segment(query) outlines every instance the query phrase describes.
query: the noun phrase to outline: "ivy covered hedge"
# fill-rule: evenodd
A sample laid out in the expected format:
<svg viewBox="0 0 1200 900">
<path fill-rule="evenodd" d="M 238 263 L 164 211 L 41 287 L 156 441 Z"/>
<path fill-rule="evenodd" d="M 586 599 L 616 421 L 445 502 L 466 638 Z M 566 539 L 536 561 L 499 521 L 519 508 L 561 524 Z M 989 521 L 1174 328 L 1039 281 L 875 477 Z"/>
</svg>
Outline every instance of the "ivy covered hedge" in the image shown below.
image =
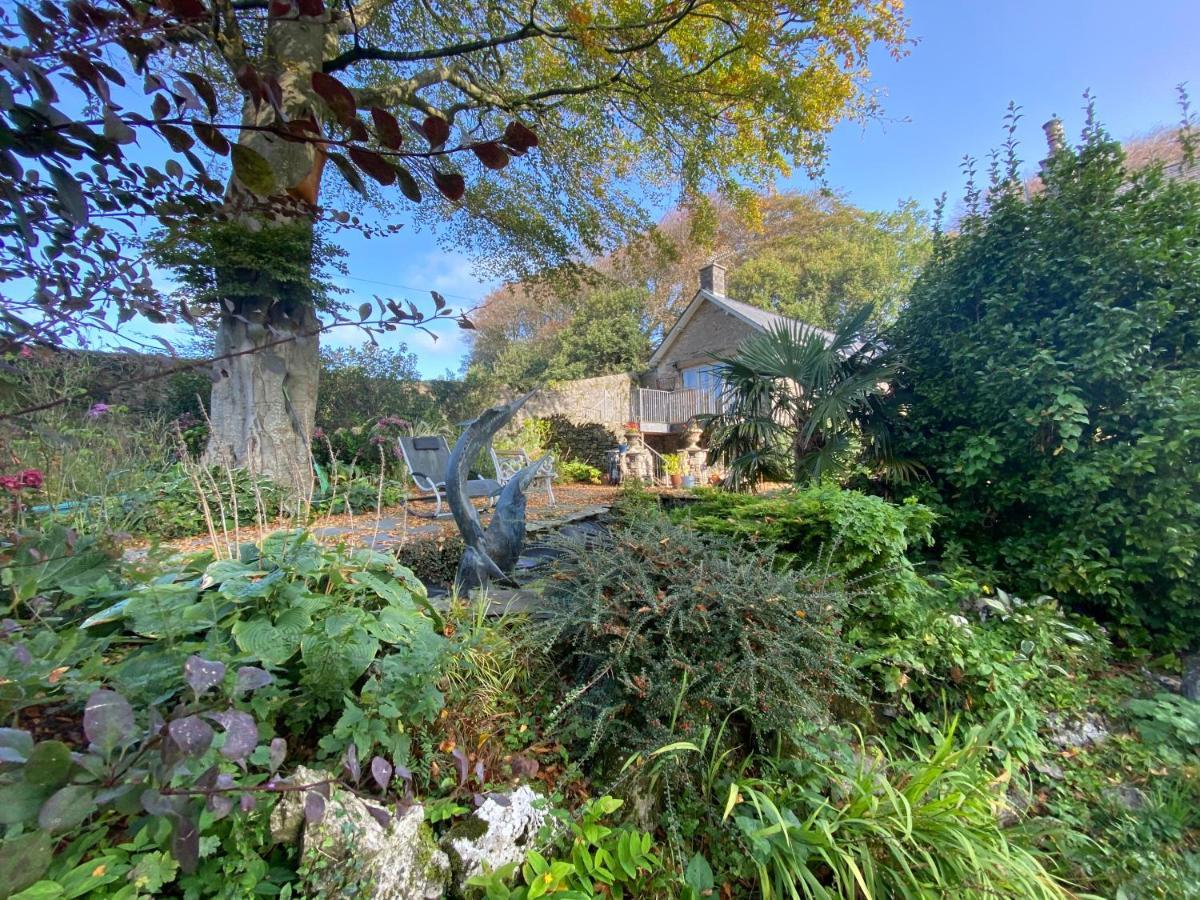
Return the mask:
<svg viewBox="0 0 1200 900">
<path fill-rule="evenodd" d="M 1028 193 L 1010 168 L 1009 179 L 994 181 L 985 212 L 969 214 L 955 237 L 942 239 L 893 335 L 907 362 L 899 388 L 898 444 L 928 467 L 931 481 L 914 491 L 943 515 L 943 534 L 979 563 L 1009 572 L 1021 592 L 1050 592 L 1122 624 L 1127 634 L 1149 630 L 1170 647 L 1200 640 L 1200 606 L 1194 600 L 1200 552 L 1200 209 L 1200 184 L 1166 177 L 1158 166 L 1131 172 L 1120 146 L 1091 124 L 1078 148 L 1063 148 L 1047 162 L 1038 189 Z"/>
</svg>

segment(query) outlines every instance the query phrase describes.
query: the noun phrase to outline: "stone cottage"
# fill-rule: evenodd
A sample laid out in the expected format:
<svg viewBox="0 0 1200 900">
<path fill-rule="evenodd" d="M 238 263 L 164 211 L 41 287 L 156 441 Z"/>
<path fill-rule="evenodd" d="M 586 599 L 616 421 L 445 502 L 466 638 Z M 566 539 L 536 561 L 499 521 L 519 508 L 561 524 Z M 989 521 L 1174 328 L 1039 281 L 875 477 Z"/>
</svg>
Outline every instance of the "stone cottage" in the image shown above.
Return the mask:
<svg viewBox="0 0 1200 900">
<path fill-rule="evenodd" d="M 715 371 L 719 359 L 734 356 L 745 339 L 779 325 L 798 321 L 730 298 L 725 294 L 725 268 L 713 262 L 700 270 L 699 289 L 674 325 L 670 328 L 650 358 L 646 372 L 625 373 L 559 383 L 540 390 L 526 405 L 524 414 L 538 417 L 559 414 L 579 424 L 597 422 L 606 426 L 623 442 L 627 424 L 635 423 L 639 436 L 632 442 L 645 444 L 653 453 L 647 453 L 648 465 L 654 465 L 656 475 L 662 473 L 655 461 L 659 455 L 691 448 L 690 456 L 697 464 L 704 454 L 697 452 L 695 417 L 720 411 L 721 386 Z"/>
</svg>

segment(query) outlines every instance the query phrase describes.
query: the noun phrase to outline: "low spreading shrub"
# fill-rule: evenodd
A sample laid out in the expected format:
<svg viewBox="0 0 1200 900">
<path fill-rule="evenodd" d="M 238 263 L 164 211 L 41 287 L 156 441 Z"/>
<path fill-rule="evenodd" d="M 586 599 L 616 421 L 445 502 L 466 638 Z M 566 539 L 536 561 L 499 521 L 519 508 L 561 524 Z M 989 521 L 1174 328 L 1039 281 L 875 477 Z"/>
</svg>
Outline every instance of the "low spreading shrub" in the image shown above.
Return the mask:
<svg viewBox="0 0 1200 900">
<path fill-rule="evenodd" d="M 558 474 L 563 481 L 578 483 L 601 484 L 602 470 L 588 464 L 574 461 L 566 461 L 557 465 Z"/>
<path fill-rule="evenodd" d="M 706 489 L 697 492 L 700 499 L 683 507 L 674 514 L 677 520 L 686 520 L 699 531 L 732 536 L 750 544 L 772 548 L 780 562 L 825 569 L 858 591 L 880 594 L 894 602 L 910 598 L 920 585 L 909 555 L 921 545 L 931 541 L 932 511 L 914 502 L 896 504 L 827 482 L 766 495 L 745 495 Z"/>
<path fill-rule="evenodd" d="M 604 821 L 623 805 L 620 799 L 604 796 L 585 802 L 576 819 L 565 815 L 565 838 L 570 838 L 568 850 L 561 859 L 532 851 L 522 865 L 511 863 L 483 876 L 474 877 L 467 883 L 480 889 L 488 900 L 528 900 L 545 895 L 556 894 L 566 897 L 629 897 L 649 898 L 678 896 L 678 879 L 665 869 L 661 856 L 654 851 L 652 834 L 623 826 L 612 827 Z"/>
<path fill-rule="evenodd" d="M 838 633 L 846 599 L 833 583 L 810 571 L 780 571 L 769 549 L 745 551 L 737 543 L 652 517 L 615 528 L 610 537 L 588 543 L 566 541 L 549 581 L 538 640 L 551 648 L 569 689 L 568 701 L 591 735 L 584 757 L 598 751 L 607 758 L 663 745 L 678 736 L 695 736 L 727 719 L 730 738 L 758 743 L 804 719 L 823 720 L 834 700 L 855 694 L 847 667 L 848 649 Z"/>
</svg>

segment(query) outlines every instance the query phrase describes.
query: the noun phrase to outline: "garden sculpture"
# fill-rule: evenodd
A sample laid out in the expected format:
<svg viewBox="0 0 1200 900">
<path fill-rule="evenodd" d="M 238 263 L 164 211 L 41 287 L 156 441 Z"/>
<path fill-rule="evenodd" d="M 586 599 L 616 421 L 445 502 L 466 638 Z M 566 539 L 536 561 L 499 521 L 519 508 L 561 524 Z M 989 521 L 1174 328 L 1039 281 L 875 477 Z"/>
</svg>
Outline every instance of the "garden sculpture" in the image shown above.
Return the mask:
<svg viewBox="0 0 1200 900">
<path fill-rule="evenodd" d="M 502 578 L 515 565 L 524 543 L 527 500 L 525 490 L 538 476 L 549 457 L 544 456 L 520 469 L 503 487 L 488 527 L 484 529 L 466 488 L 471 466 L 490 443 L 497 432 L 509 422 L 531 394 L 527 394 L 508 403 L 493 406 L 469 423 L 453 448 L 446 476 L 446 495 L 456 523 L 463 537 L 466 548 L 456 575 L 455 586 L 459 593 L 466 593 L 475 588 L 485 588 L 493 578 Z"/>
</svg>

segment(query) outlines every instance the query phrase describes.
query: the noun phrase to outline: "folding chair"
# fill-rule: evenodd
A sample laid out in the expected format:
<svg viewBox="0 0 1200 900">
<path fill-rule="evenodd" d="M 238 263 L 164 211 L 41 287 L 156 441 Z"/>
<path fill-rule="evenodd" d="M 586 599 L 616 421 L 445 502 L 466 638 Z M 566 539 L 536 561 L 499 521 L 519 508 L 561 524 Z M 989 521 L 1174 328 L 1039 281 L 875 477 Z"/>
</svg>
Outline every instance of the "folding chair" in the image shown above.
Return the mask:
<svg viewBox="0 0 1200 900">
<path fill-rule="evenodd" d="M 489 448 L 490 453 L 497 477 L 501 485 L 505 484 L 523 468 L 533 462 L 525 450 L 520 448 L 509 451 L 498 451 L 493 448 Z M 553 482 L 557 475 L 553 468 L 553 459 L 538 475 L 537 481 L 543 482 L 547 491 L 549 505 L 555 505 L 556 501 L 553 492 Z"/>
<path fill-rule="evenodd" d="M 450 459 L 450 449 L 445 438 L 440 436 L 403 437 L 398 438 L 401 453 L 414 483 L 419 490 L 435 496 L 435 518 L 452 514 L 448 511 L 443 512 L 443 500 Z M 485 497 L 494 503 L 501 490 L 501 483 L 495 479 L 473 478 L 468 480 L 464 486 L 468 497 L 474 498 Z"/>
</svg>

